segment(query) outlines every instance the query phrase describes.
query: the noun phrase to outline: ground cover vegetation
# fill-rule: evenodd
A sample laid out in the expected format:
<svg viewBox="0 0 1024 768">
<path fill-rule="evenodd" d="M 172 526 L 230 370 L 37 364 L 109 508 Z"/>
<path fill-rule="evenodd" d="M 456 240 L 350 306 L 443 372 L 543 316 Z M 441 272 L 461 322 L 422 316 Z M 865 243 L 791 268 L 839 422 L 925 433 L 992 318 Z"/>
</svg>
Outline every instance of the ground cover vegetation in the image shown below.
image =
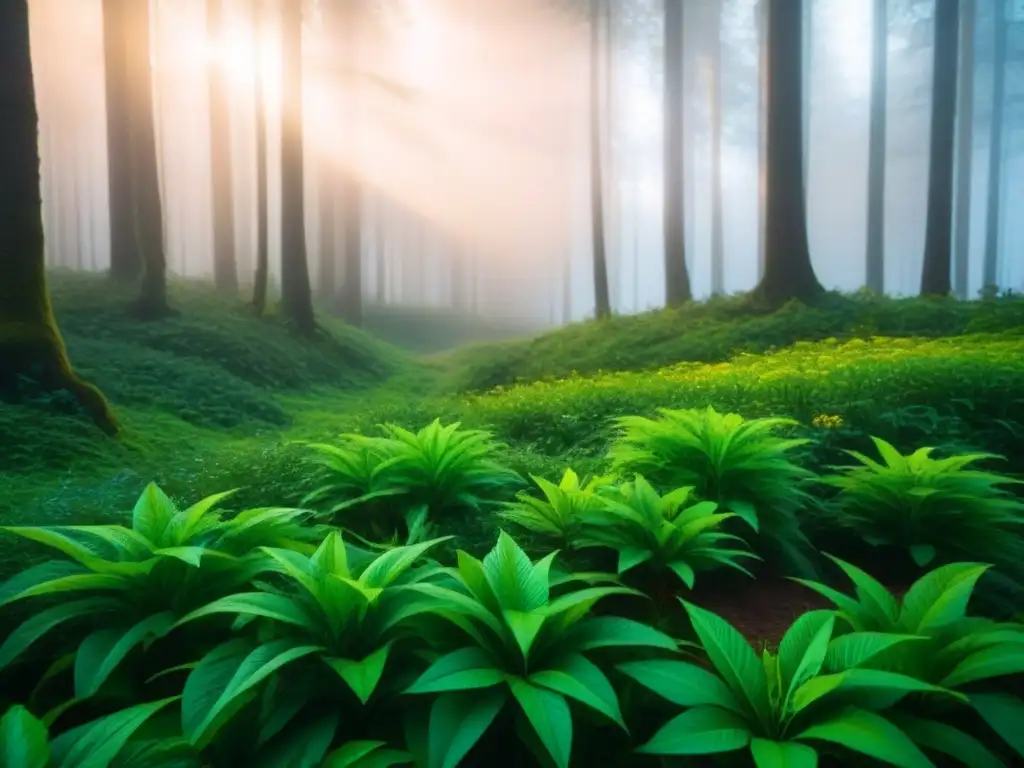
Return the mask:
<svg viewBox="0 0 1024 768">
<path fill-rule="evenodd" d="M 97 436 L 74 412 L 42 422 L 38 402 L 5 407 L 2 488 L 5 581 L 0 586 L 0 763 L 13 766 L 280 766 L 659 765 L 665 757 L 686 765 L 1012 765 L 1023 760 L 1024 675 L 1024 504 L 1020 492 L 1024 413 L 1024 337 L 1013 326 L 1014 298 L 958 305 L 956 324 L 937 326 L 928 302 L 852 298 L 904 323 L 818 328 L 814 310 L 789 309 L 785 339 L 671 359 L 650 371 L 627 360 L 527 373 L 523 381 L 480 392 L 451 392 L 458 356 L 422 364 L 357 332 L 328 327 L 304 357 L 270 316 L 255 335 L 231 325 L 234 310 L 215 305 L 177 317 L 177 344 L 158 326 L 122 326 L 70 281 L 57 290 L 57 311 L 84 313 L 64 326 L 78 365 L 109 392 L 127 433 L 121 444 Z M 261 411 L 230 395 L 235 385 L 265 407 Z M 754 309 L 727 322 L 769 322 Z M 152 396 L 147 381 L 171 391 L 166 400 Z M 187 287 L 182 296 L 198 308 L 204 297 Z M 639 333 L 623 319 L 615 333 Z"/>
</svg>

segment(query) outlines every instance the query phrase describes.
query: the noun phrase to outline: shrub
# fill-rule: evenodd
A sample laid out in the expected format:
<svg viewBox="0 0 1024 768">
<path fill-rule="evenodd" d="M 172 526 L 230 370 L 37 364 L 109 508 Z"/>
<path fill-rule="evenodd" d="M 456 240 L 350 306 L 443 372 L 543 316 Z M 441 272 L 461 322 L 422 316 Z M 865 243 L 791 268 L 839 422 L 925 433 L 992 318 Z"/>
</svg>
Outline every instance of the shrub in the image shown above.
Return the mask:
<svg viewBox="0 0 1024 768">
<path fill-rule="evenodd" d="M 584 521 L 588 519 L 590 511 L 602 507 L 604 502 L 595 492 L 613 483 L 613 479 L 609 477 L 595 477 L 586 479 L 581 483 L 579 476 L 571 469 L 566 469 L 558 485 L 538 476 L 530 476 L 545 498 L 540 499 L 524 491 L 519 492 L 515 501 L 507 503 L 499 513 L 502 518 L 549 539 L 558 546 L 572 549 L 578 542 Z"/>
</svg>

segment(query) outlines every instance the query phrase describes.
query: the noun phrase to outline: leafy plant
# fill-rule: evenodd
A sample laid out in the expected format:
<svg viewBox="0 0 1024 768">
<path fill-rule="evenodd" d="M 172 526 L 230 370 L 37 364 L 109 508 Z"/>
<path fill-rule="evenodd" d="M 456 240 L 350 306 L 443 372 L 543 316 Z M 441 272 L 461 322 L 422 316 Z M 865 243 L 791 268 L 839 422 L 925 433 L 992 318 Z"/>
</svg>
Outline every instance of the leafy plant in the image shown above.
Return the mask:
<svg viewBox="0 0 1024 768">
<path fill-rule="evenodd" d="M 917 692 L 943 693 L 944 689 L 905 675 L 862 667 L 879 653 L 916 639 L 912 636 L 874 633 L 855 633 L 833 638 L 835 616 L 832 611 L 811 611 L 800 616 L 783 636 L 777 655 L 765 651 L 760 659 L 736 628 L 716 615 L 684 601 L 685 609 L 710 661 L 711 669 L 684 661 L 656 660 L 625 662 L 618 669 L 654 693 L 686 710 L 659 729 L 638 751 L 656 755 L 711 755 L 749 748 L 758 768 L 814 766 L 818 759 L 816 743 L 824 741 L 903 768 L 933 765 L 915 743 L 883 713 L 906 694 Z"/>
<path fill-rule="evenodd" d="M 566 469 L 560 482 L 556 485 L 542 477 L 530 475 L 545 498 L 538 498 L 524 491 L 518 493 L 515 501 L 507 503 L 500 513 L 502 518 L 515 523 L 530 531 L 557 541 L 560 546 L 570 548 L 577 543 L 583 523 L 589 512 L 602 506 L 603 502 L 596 492 L 610 485 L 614 481 L 607 477 L 592 477 L 583 482 L 572 469 Z"/>
<path fill-rule="evenodd" d="M 741 537 L 715 530 L 726 520 L 735 517 L 735 513 L 719 513 L 717 503 L 709 501 L 692 502 L 692 487 L 683 487 L 662 496 L 639 474 L 633 482 L 626 482 L 606 491 L 584 514 L 585 527 L 581 538 L 584 544 L 611 548 L 618 551 L 618 575 L 622 574 L 640 565 L 647 564 L 660 569 L 669 569 L 689 588 L 693 589 L 696 573 L 725 566 L 750 574 L 738 561 L 742 558 L 755 558 Z"/>
<path fill-rule="evenodd" d="M 171 631 L 176 619 L 195 607 L 243 585 L 262 568 L 261 556 L 251 548 L 258 542 L 301 548 L 313 529 L 300 525 L 310 513 L 291 509 L 250 509 L 227 521 L 213 510 L 231 492 L 212 495 L 181 511 L 155 484 L 147 487 L 134 507 L 131 528 L 118 525 L 25 527 L 3 527 L 4 531 L 50 546 L 72 559 L 49 561 L 27 569 L 0 586 L 0 607 L 31 598 L 51 598 L 56 602 L 25 620 L 0 644 L 0 670 L 6 668 L 40 640 L 61 627 L 61 641 L 66 648 L 76 645 L 73 668 L 76 699 L 94 696 L 134 649 L 147 646 Z"/>
<path fill-rule="evenodd" d="M 951 690 L 963 690 L 967 701 L 984 721 L 1024 759 L 1024 739 L 1016 723 L 1024 722 L 1024 700 L 1008 693 L 979 691 L 976 684 L 1024 672 L 1024 624 L 1002 623 L 968 615 L 967 610 L 976 583 L 989 567 L 978 563 L 956 563 L 937 568 L 916 580 L 901 601 L 864 571 L 835 557 L 831 557 L 856 587 L 852 597 L 819 583 L 797 580 L 832 601 L 837 607 L 841 631 L 913 636 L 919 640 L 912 644 L 894 647 L 870 660 L 870 667 L 907 674 Z M 923 706 L 905 712 L 907 731 L 929 748 L 957 758 L 971 765 L 997 765 L 977 739 L 936 719 L 936 713 Z"/>
<path fill-rule="evenodd" d="M 196 665 L 186 680 L 182 704 L 182 723 L 187 740 L 199 749 L 205 749 L 245 706 L 262 694 L 257 746 L 290 754 L 299 749 L 308 757 L 313 754 L 304 725 L 312 718 L 320 723 L 317 760 L 323 758 L 334 739 L 344 701 L 337 692 L 339 683 L 363 706 L 381 689 L 386 670 L 409 638 L 405 623 L 414 616 L 437 608 L 438 600 L 410 588 L 439 573 L 438 566 L 414 567 L 424 553 L 445 539 L 392 549 L 375 557 L 354 559 L 338 532 L 330 533 L 310 558 L 286 549 L 263 548 L 271 566 L 284 581 L 283 588 L 259 583 L 260 590 L 228 595 L 184 616 L 179 625 L 220 613 L 237 616 L 236 627 L 255 621 L 260 629 L 257 638 L 237 637 L 215 648 Z"/>
<path fill-rule="evenodd" d="M 871 544 L 893 546 L 908 552 L 918 566 L 929 565 L 941 554 L 946 557 L 984 557 L 999 562 L 1020 562 L 1024 557 L 1024 537 L 1020 531 L 1024 521 L 1024 504 L 999 486 L 1021 482 L 1008 476 L 967 468 L 982 459 L 996 458 L 991 454 L 975 453 L 937 459 L 932 456 L 934 448 L 922 448 L 904 456 L 885 440 L 871 437 L 882 459 L 880 463 L 856 451 L 847 451 L 860 465 L 839 468 L 841 473 L 823 478 L 824 482 L 839 489 L 836 505 L 839 521 Z"/>
<path fill-rule="evenodd" d="M 717 502 L 723 512 L 731 512 L 760 534 L 759 549 L 774 552 L 799 573 L 813 576 L 815 568 L 808 557 L 809 543 L 801 530 L 797 512 L 811 497 L 800 487 L 814 475 L 794 463 L 788 455 L 790 451 L 805 444 L 808 440 L 788 439 L 773 434 L 778 428 L 798 425 L 794 420 L 777 418 L 747 420 L 735 413 L 723 414 L 710 407 L 702 410 L 659 409 L 660 419 L 630 416 L 616 420 L 622 432 L 608 451 L 613 467 L 618 473 L 639 473 L 660 488 L 692 487 L 699 499 Z"/>
<path fill-rule="evenodd" d="M 442 605 L 436 614 L 455 628 L 457 634 L 441 646 L 445 652 L 405 691 L 410 694 L 439 694 L 431 706 L 428 733 L 428 768 L 455 768 L 489 728 L 510 698 L 515 701 L 551 761 L 559 768 L 568 767 L 572 748 L 573 722 L 568 702 L 581 703 L 625 728 L 616 694 L 604 673 L 586 654 L 605 647 L 645 647 L 676 651 L 677 642 L 652 628 L 624 618 L 590 615 L 590 610 L 597 601 L 614 594 L 640 594 L 620 586 L 590 586 L 555 596 L 553 592 L 558 585 L 550 571 L 555 552 L 534 564 L 508 534 L 501 533 L 496 545 L 482 562 L 460 550 L 450 585 L 420 583 L 413 588 L 437 598 Z"/>
</svg>

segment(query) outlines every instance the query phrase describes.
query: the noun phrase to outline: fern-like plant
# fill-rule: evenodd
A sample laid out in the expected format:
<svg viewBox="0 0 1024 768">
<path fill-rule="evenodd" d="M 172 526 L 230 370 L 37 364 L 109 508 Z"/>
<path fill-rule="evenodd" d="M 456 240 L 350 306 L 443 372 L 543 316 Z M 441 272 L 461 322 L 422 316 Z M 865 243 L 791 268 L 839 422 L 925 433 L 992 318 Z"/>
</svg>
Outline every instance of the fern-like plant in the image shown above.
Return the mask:
<svg viewBox="0 0 1024 768">
<path fill-rule="evenodd" d="M 794 420 L 780 418 L 748 420 L 737 414 L 723 414 L 710 407 L 700 410 L 659 409 L 660 419 L 631 416 L 616 420 L 621 432 L 610 448 L 609 455 L 614 469 L 621 474 L 641 474 L 661 490 L 691 486 L 699 499 L 716 502 L 722 512 L 731 512 L 760 534 L 757 546 L 760 554 L 770 554 L 782 560 L 784 566 L 804 576 L 812 576 L 815 570 L 810 558 L 812 550 L 801 529 L 797 513 L 810 499 L 803 486 L 815 475 L 793 462 L 790 452 L 809 441 L 802 439 L 788 439 L 775 434 L 778 429 L 798 425 Z"/>
<path fill-rule="evenodd" d="M 939 459 L 932 457 L 933 448 L 921 448 L 905 456 L 886 441 L 873 437 L 881 462 L 855 451 L 846 451 L 860 464 L 841 468 L 839 473 L 823 478 L 823 482 L 840 489 L 835 504 L 838 521 L 871 544 L 892 546 L 906 552 L 920 568 L 930 564 L 939 556 L 943 559 L 968 558 L 997 563 L 1024 563 L 1024 502 L 1008 493 L 1002 486 L 1022 482 L 1001 474 L 973 469 L 969 466 L 983 459 L 997 458 L 990 454 L 974 453 Z"/>
<path fill-rule="evenodd" d="M 683 487 L 662 496 L 639 474 L 633 482 L 625 482 L 613 488 L 606 489 L 584 513 L 579 545 L 604 547 L 618 551 L 618 575 L 645 564 L 653 568 L 672 571 L 688 588 L 693 588 L 697 572 L 729 567 L 751 575 L 741 563 L 743 559 L 757 559 L 740 537 L 717 530 L 724 521 L 733 518 L 736 514 L 717 512 L 718 504 L 710 501 L 693 501 L 691 487 Z"/>
<path fill-rule="evenodd" d="M 556 485 L 542 477 L 530 476 L 543 494 L 543 499 L 524 491 L 518 493 L 515 501 L 506 503 L 499 514 L 504 519 L 517 524 L 534 533 L 548 538 L 560 548 L 571 548 L 577 544 L 582 528 L 583 522 L 591 511 L 603 507 L 603 502 L 597 491 L 608 487 L 614 480 L 608 477 L 594 477 L 582 481 L 572 469 L 566 469 L 560 482 Z"/>
</svg>

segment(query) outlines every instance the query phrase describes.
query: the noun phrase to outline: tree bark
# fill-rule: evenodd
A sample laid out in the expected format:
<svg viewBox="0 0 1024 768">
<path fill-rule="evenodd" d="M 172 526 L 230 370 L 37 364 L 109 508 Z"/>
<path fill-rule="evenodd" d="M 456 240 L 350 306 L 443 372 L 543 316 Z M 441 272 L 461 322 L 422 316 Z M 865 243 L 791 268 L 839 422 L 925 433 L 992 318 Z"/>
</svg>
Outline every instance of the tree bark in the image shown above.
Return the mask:
<svg viewBox="0 0 1024 768">
<path fill-rule="evenodd" d="M 255 38 L 257 43 L 254 47 L 254 103 L 256 138 L 255 142 L 257 197 L 256 203 L 257 233 L 254 283 L 253 294 L 253 306 L 258 316 L 263 314 L 266 305 L 269 261 L 269 233 L 267 191 L 266 107 L 264 101 L 264 82 L 261 50 L 265 37 L 262 6 L 263 0 L 252 0 L 251 10 Z"/>
<path fill-rule="evenodd" d="M 867 201 L 867 225 L 865 275 L 865 283 L 867 288 L 880 294 L 884 292 L 885 263 L 884 256 L 886 172 L 887 76 L 888 42 L 888 0 L 874 0 L 873 38 L 872 45 L 872 81 L 870 113 Z"/>
<path fill-rule="evenodd" d="M 300 333 L 311 337 L 316 329 L 310 285 L 304 219 L 304 185 L 302 65 L 302 5 L 296 1 L 281 4 L 282 68 L 281 224 L 282 239 L 281 274 L 282 308 L 285 315 L 294 322 Z"/>
<path fill-rule="evenodd" d="M 1003 138 L 1005 126 L 1005 98 L 1006 58 L 1008 27 L 1002 0 L 994 0 L 994 26 L 993 73 L 991 120 L 988 173 L 988 190 L 986 206 L 986 226 L 982 284 L 984 289 L 991 290 L 998 284 L 998 261 L 1000 246 L 1000 210 L 1003 162 Z"/>
<path fill-rule="evenodd" d="M 764 274 L 754 292 L 755 297 L 774 307 L 793 299 L 805 302 L 812 301 L 824 291 L 813 270 L 808 244 L 805 195 L 803 187 L 802 46 L 802 0 L 763 0 L 768 3 L 765 16 L 767 38 L 765 91 L 766 115 L 766 206 L 764 256 Z"/>
<path fill-rule="evenodd" d="M 38 391 L 50 392 L 67 391 L 102 430 L 114 435 L 118 430 L 118 424 L 99 390 L 83 381 L 73 372 L 53 314 L 46 285 L 37 117 L 31 57 L 28 4 L 25 0 L 7 0 L 0 4 L 0 165 L 5 176 L 0 188 L 0 369 L 0 395 L 9 400 Z"/>
<path fill-rule="evenodd" d="M 676 307 L 693 298 L 686 263 L 684 199 L 685 176 L 683 164 L 685 111 L 683 85 L 683 0 L 665 0 L 664 35 L 664 197 L 663 219 L 665 258 L 666 306 Z"/>
<path fill-rule="evenodd" d="M 958 88 L 957 148 L 955 241 L 954 260 L 954 291 L 959 298 L 967 299 L 969 294 L 970 230 L 972 203 L 974 94 L 975 59 L 974 44 L 976 6 L 974 0 L 961 0 L 960 53 Z"/>
<path fill-rule="evenodd" d="M 110 276 L 118 280 L 129 281 L 139 278 L 143 268 L 141 254 L 136 250 L 132 202 L 131 159 L 125 149 L 128 145 L 130 132 L 130 118 L 129 71 L 127 61 L 128 31 L 126 27 L 129 0 L 102 0 L 103 20 L 107 149 L 108 161 L 108 211 L 110 234 Z"/>
<path fill-rule="evenodd" d="M 217 288 L 227 293 L 236 293 L 238 289 L 237 267 L 236 263 L 232 179 L 230 123 L 227 74 L 224 61 L 216 61 L 209 70 L 210 168 L 212 191 L 213 260 L 214 272 L 214 281 Z M 207 35 L 211 40 L 219 42 L 223 40 L 224 30 L 222 0 L 206 0 L 206 21 Z"/>
<path fill-rule="evenodd" d="M 924 256 L 921 284 L 921 295 L 948 295 L 951 290 L 954 152 L 956 108 L 956 76 L 958 53 L 958 0 L 936 0 L 930 147 L 928 201 Z"/>
<path fill-rule="evenodd" d="M 724 291 L 725 270 L 724 264 L 723 188 L 721 167 L 723 119 L 722 108 L 722 48 L 721 44 L 723 0 L 718 0 L 715 12 L 714 30 L 711 39 L 710 105 L 711 121 L 711 147 L 710 154 L 712 195 L 711 206 L 711 295 L 721 295 Z"/>
<path fill-rule="evenodd" d="M 601 48 L 601 22 L 605 0 L 592 0 L 591 33 L 589 57 L 589 108 L 590 130 L 589 140 L 590 158 L 590 189 L 594 292 L 595 296 L 595 315 L 598 319 L 607 317 L 611 314 L 607 263 L 601 143 L 600 76 Z"/>
</svg>

